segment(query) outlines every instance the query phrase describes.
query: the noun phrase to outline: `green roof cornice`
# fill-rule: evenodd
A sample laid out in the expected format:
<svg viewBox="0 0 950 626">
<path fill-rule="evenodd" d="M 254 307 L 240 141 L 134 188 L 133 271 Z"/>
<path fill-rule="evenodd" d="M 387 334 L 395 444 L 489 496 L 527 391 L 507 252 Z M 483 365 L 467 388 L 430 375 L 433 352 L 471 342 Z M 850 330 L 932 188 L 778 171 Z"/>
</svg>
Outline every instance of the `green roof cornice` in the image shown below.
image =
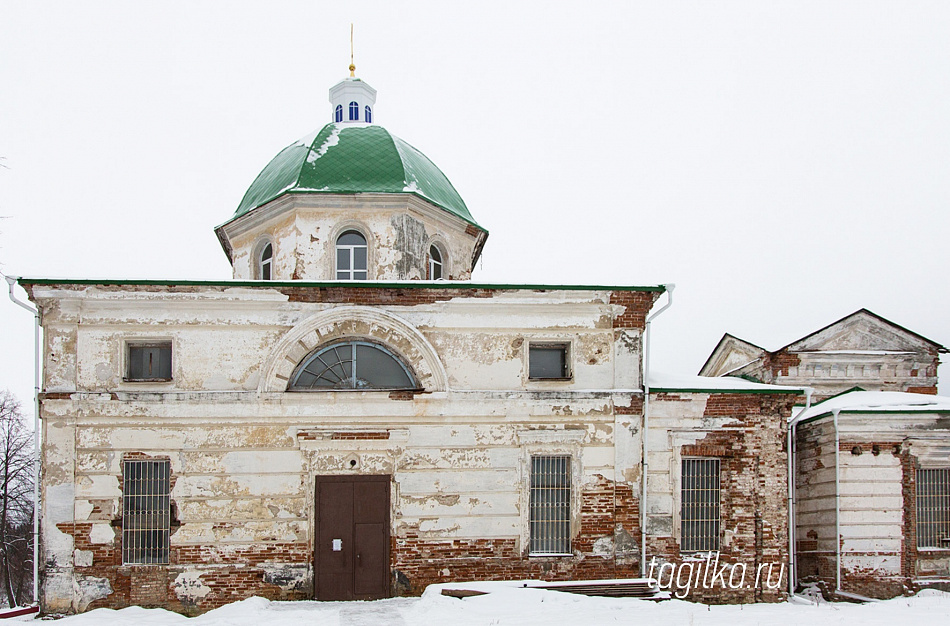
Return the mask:
<svg viewBox="0 0 950 626">
<path fill-rule="evenodd" d="M 463 281 L 325 281 L 299 281 L 185 280 L 119 279 L 68 279 L 19 277 L 16 281 L 22 284 L 37 285 L 166 286 L 200 287 L 313 288 L 397 289 L 471 290 L 476 289 L 538 291 L 594 291 L 665 292 L 665 287 L 661 285 L 653 286 L 569 285 L 476 283 Z"/>
</svg>

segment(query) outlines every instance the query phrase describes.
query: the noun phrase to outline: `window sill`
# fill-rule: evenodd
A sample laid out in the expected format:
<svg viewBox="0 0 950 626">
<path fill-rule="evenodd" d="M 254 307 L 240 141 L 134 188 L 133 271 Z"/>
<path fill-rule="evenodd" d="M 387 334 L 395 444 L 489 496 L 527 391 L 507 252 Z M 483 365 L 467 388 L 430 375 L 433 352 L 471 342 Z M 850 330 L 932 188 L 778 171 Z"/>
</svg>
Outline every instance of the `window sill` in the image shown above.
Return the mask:
<svg viewBox="0 0 950 626">
<path fill-rule="evenodd" d="M 541 377 L 535 378 L 530 376 L 527 380 L 530 382 L 572 382 L 574 377 Z"/>
<path fill-rule="evenodd" d="M 574 553 L 529 553 L 528 556 L 530 558 L 557 558 L 574 557 Z"/>
<path fill-rule="evenodd" d="M 123 378 L 123 383 L 166 383 L 173 382 L 173 378 L 157 378 L 145 379 L 127 378 Z"/>
</svg>

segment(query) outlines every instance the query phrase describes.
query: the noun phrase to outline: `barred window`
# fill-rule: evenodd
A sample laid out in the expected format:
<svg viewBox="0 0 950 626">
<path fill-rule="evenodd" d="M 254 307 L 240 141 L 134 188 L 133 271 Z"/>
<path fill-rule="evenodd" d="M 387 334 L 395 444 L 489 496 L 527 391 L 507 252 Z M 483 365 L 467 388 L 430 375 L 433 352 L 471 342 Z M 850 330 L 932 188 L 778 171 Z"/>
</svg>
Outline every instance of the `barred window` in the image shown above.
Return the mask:
<svg viewBox="0 0 950 626">
<path fill-rule="evenodd" d="M 123 466 L 123 500 L 122 545 L 124 564 L 169 564 L 170 510 L 170 462 L 166 460 L 125 460 Z"/>
<path fill-rule="evenodd" d="M 720 546 L 720 459 L 682 459 L 681 523 L 681 551 L 695 551 L 718 550 Z"/>
<path fill-rule="evenodd" d="M 940 468 L 938 469 L 923 469 L 917 470 L 916 496 L 917 518 L 917 547 L 950 548 L 950 468 Z"/>
<path fill-rule="evenodd" d="M 533 456 L 531 462 L 529 518 L 530 554 L 536 555 L 549 554 L 570 554 L 571 482 L 571 457 L 567 455 Z"/>
</svg>

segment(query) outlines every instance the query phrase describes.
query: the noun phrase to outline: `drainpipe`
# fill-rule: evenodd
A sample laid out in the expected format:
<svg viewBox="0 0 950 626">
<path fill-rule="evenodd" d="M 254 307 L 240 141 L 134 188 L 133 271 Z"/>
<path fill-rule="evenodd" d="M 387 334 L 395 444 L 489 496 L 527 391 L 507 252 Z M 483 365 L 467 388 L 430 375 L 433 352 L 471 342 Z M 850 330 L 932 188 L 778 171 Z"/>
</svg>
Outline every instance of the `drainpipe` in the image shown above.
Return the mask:
<svg viewBox="0 0 950 626">
<path fill-rule="evenodd" d="M 650 387 L 649 381 L 650 363 L 650 336 L 651 322 L 672 305 L 675 284 L 670 284 L 663 285 L 668 296 L 668 300 L 666 304 L 647 318 L 645 325 L 644 338 L 644 352 L 643 385 L 644 392 L 643 407 L 643 423 L 641 431 L 642 452 L 641 469 L 640 517 L 641 529 L 641 577 L 645 578 L 647 573 L 646 557 L 647 549 L 647 533 L 646 529 L 647 513 L 648 436 L 649 420 L 649 409 Z"/>
<path fill-rule="evenodd" d="M 840 444 L 839 418 L 840 408 L 833 410 L 833 423 L 835 434 L 835 517 L 836 539 L 836 593 L 842 591 L 841 586 L 841 543 L 840 520 Z"/>
<path fill-rule="evenodd" d="M 33 540 L 33 602 L 38 605 L 39 536 L 39 488 L 40 466 L 40 443 L 39 420 L 40 402 L 39 398 L 41 377 L 40 342 L 40 317 L 39 310 L 17 299 L 14 294 L 14 287 L 17 283 L 17 279 L 9 276 L 4 276 L 9 288 L 9 296 L 11 301 L 33 314 L 35 322 L 34 334 L 35 340 L 34 397 L 34 475 Z"/>
<path fill-rule="evenodd" d="M 813 389 L 806 387 L 804 391 L 806 396 L 806 405 L 797 415 L 789 419 L 787 430 L 787 454 L 788 512 L 789 570 L 788 574 L 789 596 L 794 596 L 797 584 L 797 567 L 795 537 L 797 523 L 795 509 L 796 505 L 795 464 L 796 457 L 795 442 L 795 431 L 798 423 L 809 409 L 811 405 Z"/>
</svg>

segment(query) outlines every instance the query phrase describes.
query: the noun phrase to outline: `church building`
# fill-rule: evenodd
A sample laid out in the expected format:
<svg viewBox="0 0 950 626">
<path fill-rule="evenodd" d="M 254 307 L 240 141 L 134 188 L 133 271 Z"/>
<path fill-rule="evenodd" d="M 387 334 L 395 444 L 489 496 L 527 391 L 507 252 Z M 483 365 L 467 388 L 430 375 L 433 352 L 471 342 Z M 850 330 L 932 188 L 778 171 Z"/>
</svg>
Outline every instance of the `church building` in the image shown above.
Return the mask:
<svg viewBox="0 0 950 626">
<path fill-rule="evenodd" d="M 788 425 L 794 405 L 806 402 L 804 384 L 771 385 L 732 377 L 659 378 L 648 373 L 648 325 L 672 300 L 671 286 L 483 284 L 471 277 L 488 235 L 442 171 L 419 150 L 375 123 L 375 89 L 352 74 L 330 90 L 330 123 L 279 152 L 251 184 L 234 214 L 214 230 L 234 273 L 218 281 L 20 278 L 40 314 L 43 330 L 41 537 L 41 599 L 45 612 L 77 612 L 99 607 L 161 606 L 192 615 L 242 598 L 349 600 L 420 594 L 430 583 L 477 580 L 593 580 L 649 577 L 685 597 L 712 602 L 779 601 L 787 594 L 790 547 Z M 733 574 L 730 581 L 702 578 L 698 564 L 712 555 Z"/>
</svg>

